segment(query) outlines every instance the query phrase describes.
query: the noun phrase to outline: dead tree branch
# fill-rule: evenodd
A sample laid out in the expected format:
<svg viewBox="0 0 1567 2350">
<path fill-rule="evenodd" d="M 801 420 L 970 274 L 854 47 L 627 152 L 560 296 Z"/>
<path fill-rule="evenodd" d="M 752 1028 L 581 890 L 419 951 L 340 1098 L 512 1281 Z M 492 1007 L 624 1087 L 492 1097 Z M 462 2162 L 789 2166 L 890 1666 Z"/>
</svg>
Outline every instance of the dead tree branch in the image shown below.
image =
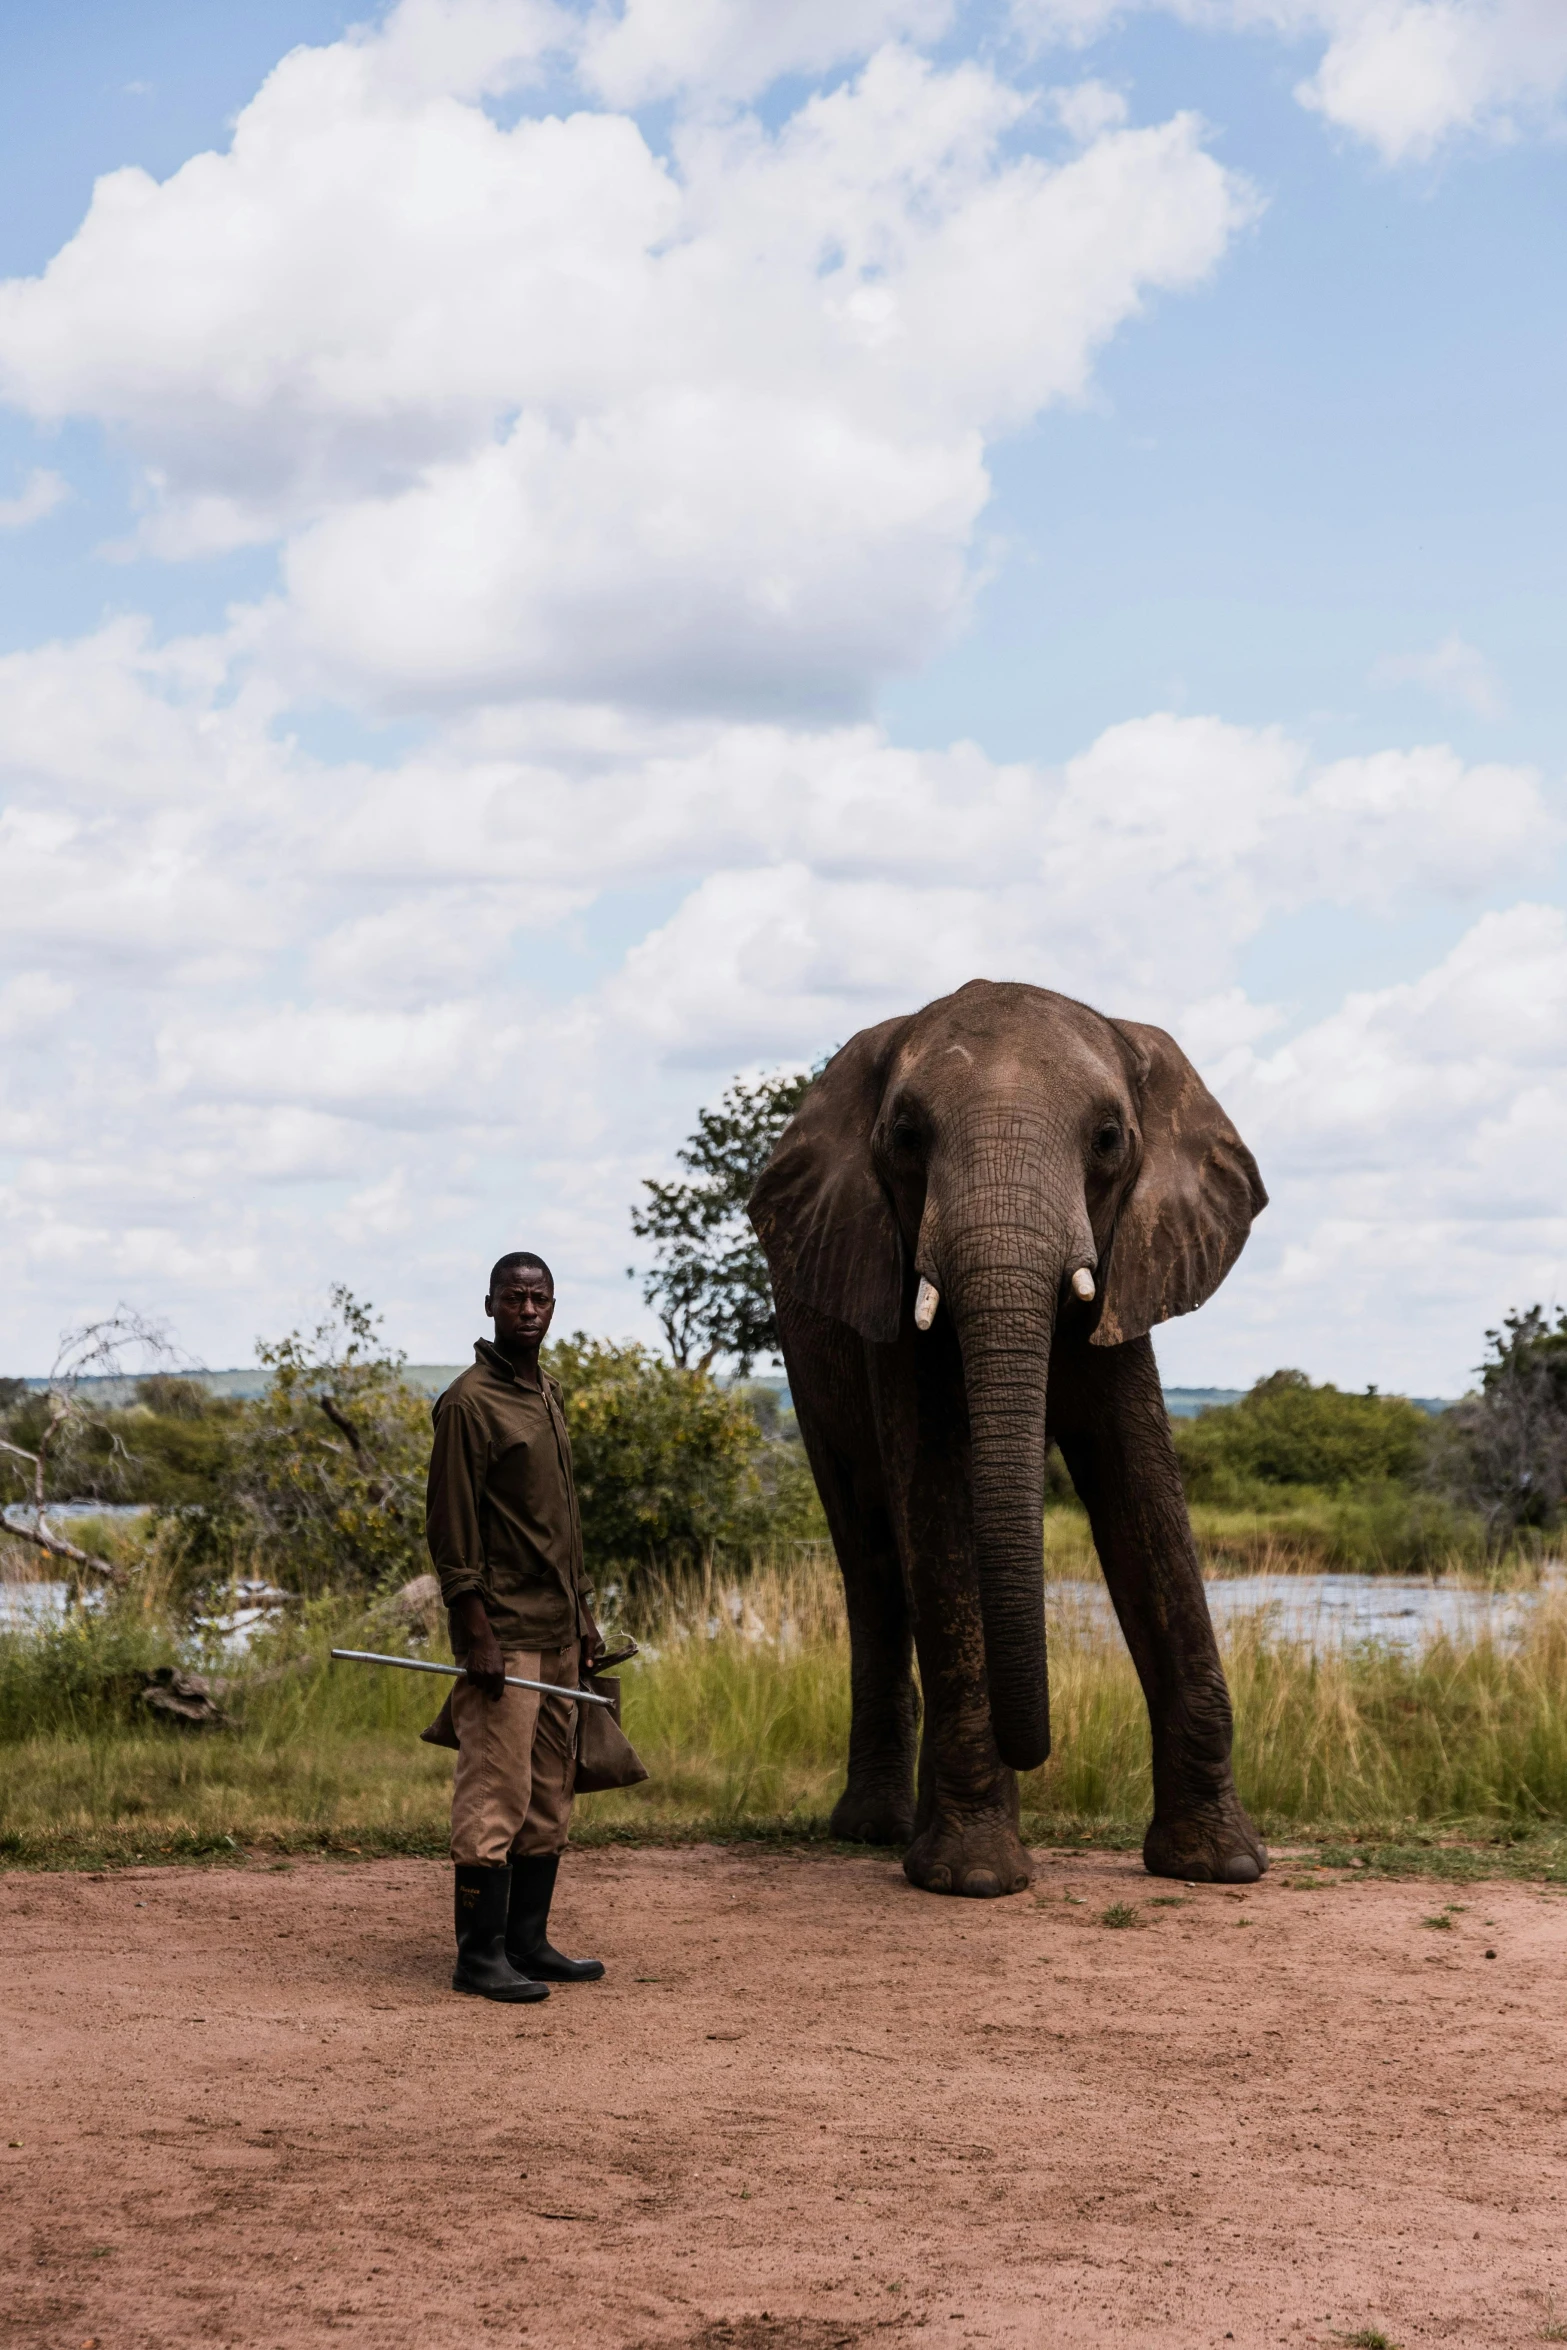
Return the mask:
<svg viewBox="0 0 1567 2350">
<path fill-rule="evenodd" d="M 367 1450 L 355 1424 L 330 1394 L 317 1394 L 315 1400 L 327 1418 L 346 1438 L 356 1458 L 362 1466 L 368 1463 Z"/>
<path fill-rule="evenodd" d="M 40 1517 L 34 1526 L 20 1525 L 8 1519 L 0 1522 L 0 1530 L 6 1536 L 26 1541 L 81 1570 L 95 1574 L 107 1580 L 117 1589 L 125 1589 L 131 1580 L 127 1569 L 85 1551 L 52 1532 Z"/>
</svg>

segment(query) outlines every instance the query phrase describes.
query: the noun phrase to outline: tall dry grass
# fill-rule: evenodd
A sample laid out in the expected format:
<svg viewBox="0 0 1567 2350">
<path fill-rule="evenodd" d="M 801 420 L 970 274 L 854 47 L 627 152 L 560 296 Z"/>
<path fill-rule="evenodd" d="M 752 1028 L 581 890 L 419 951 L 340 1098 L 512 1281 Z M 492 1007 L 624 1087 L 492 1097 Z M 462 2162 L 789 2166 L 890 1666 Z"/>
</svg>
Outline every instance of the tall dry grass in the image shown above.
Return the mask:
<svg viewBox="0 0 1567 2350">
<path fill-rule="evenodd" d="M 451 1759 L 416 1739 L 440 1699 L 432 1679 L 327 1662 L 331 1644 L 388 1647 L 404 1636 L 386 1616 L 323 1600 L 259 1646 L 227 1695 L 232 1727 L 193 1734 L 148 1723 L 134 1699 L 144 1669 L 172 1652 L 154 1619 L 122 1610 L 76 1620 L 46 1638 L 0 1637 L 0 1853 L 18 1861 L 220 1850 L 231 1844 L 441 1850 Z M 1523 1637 L 1439 1640 L 1414 1658 L 1374 1646 L 1317 1653 L 1251 1617 L 1232 1624 L 1224 1642 L 1236 1717 L 1236 1769 L 1243 1796 L 1268 1834 L 1389 1833 L 1470 1822 L 1504 1834 L 1567 1821 L 1567 1597 L 1549 1590 L 1534 1602 Z M 724 1834 L 770 1828 L 819 1835 L 841 1784 L 849 1718 L 849 1654 L 840 1587 L 828 1553 L 804 1547 L 757 1562 L 744 1578 L 716 1566 L 643 1595 L 635 1625 L 645 1653 L 623 1673 L 626 1725 L 653 1774 L 645 1787 L 584 1799 L 577 1816 L 583 1837 Z M 1105 1612 L 1074 1595 L 1059 1566 L 1047 1598 L 1055 1753 L 1022 1787 L 1026 1831 L 1033 1840 L 1138 1834 L 1150 1804 L 1147 1717 L 1127 1653 Z"/>
</svg>

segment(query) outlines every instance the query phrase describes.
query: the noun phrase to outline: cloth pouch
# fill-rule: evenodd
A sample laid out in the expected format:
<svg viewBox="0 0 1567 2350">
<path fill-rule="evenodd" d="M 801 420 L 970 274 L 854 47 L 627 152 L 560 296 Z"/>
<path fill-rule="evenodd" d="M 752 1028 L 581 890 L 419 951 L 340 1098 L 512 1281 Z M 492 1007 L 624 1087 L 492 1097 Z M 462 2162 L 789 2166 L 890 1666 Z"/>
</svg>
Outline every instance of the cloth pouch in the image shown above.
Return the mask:
<svg viewBox="0 0 1567 2350">
<path fill-rule="evenodd" d="M 620 1726 L 620 1679 L 592 1673 L 582 1676 L 582 1687 L 611 1701 L 609 1705 L 578 1707 L 576 1791 L 577 1795 L 629 1786 L 648 1780 L 649 1773 Z"/>
<path fill-rule="evenodd" d="M 461 1746 L 452 1719 L 451 1697 L 449 1692 L 435 1720 L 419 1734 L 421 1742 L 456 1750 Z"/>
</svg>

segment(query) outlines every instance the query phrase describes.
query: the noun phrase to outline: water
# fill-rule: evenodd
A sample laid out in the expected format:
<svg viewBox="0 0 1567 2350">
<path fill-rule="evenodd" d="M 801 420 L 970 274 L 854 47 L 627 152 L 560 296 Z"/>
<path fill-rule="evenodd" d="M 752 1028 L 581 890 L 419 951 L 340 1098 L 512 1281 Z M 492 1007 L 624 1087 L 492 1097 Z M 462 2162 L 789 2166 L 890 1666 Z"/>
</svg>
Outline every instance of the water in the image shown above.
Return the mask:
<svg viewBox="0 0 1567 2350">
<path fill-rule="evenodd" d="M 1373 1640 L 1413 1655 L 1440 1636 L 1468 1639 L 1487 1632 L 1503 1640 L 1521 1634 L 1542 1590 L 1560 1589 L 1560 1581 L 1548 1581 L 1536 1590 L 1492 1591 L 1392 1577 L 1326 1573 L 1218 1578 L 1206 1584 L 1210 1607 L 1220 1635 L 1233 1620 L 1264 1614 L 1275 1637 L 1300 1643 L 1319 1653 Z M 0 1631 L 28 1629 L 59 1621 L 66 1610 L 67 1585 L 54 1582 L 0 1583 Z M 1114 1617 L 1104 1585 L 1096 1579 L 1053 1580 L 1046 1589 L 1047 1625 L 1061 1628 L 1068 1619 L 1111 1629 Z M 269 1620 L 284 1596 L 260 1584 L 238 1586 L 232 1610 L 203 1624 L 231 1652 L 242 1652 L 255 1629 Z"/>
<path fill-rule="evenodd" d="M 1206 1585 L 1210 1610 L 1220 1637 L 1234 1620 L 1262 1615 L 1275 1639 L 1299 1643 L 1317 1654 L 1372 1641 L 1414 1655 L 1439 1638 L 1518 1637 L 1543 1590 L 1560 1587 L 1549 1582 L 1536 1589 L 1491 1591 L 1403 1578 L 1346 1573 L 1258 1575 L 1210 1579 Z M 1084 1579 L 1051 1582 L 1046 1593 L 1047 1624 L 1054 1609 L 1111 1624 L 1114 1615 L 1103 1583 Z"/>
<path fill-rule="evenodd" d="M 215 1638 L 219 1647 L 231 1655 L 242 1654 L 255 1631 L 275 1619 L 276 1610 L 287 1603 L 287 1595 L 263 1583 L 243 1582 L 234 1587 L 234 1606 L 221 1615 L 197 1619 L 197 1630 Z M 0 1579 L 0 1633 L 42 1629 L 61 1622 L 67 1613 L 70 1587 L 61 1581 L 17 1582 Z M 100 1594 L 92 1593 L 82 1603 L 89 1608 L 101 1603 Z"/>
<path fill-rule="evenodd" d="M 52 1526 L 97 1519 L 110 1523 L 129 1524 L 148 1515 L 148 1504 L 117 1504 L 94 1501 L 48 1502 L 45 1511 L 45 1523 Z M 8 1503 L 0 1512 L 0 1518 L 8 1525 L 23 1529 L 34 1524 L 34 1514 L 30 1503 Z"/>
</svg>

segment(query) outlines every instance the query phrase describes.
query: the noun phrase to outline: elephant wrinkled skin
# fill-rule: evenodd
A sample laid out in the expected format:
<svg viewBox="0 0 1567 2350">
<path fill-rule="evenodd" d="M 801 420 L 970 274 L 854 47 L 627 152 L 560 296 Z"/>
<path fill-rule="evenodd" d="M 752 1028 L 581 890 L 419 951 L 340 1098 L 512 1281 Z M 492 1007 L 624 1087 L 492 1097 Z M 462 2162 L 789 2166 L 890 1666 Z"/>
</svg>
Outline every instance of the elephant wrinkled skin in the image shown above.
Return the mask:
<svg viewBox="0 0 1567 2350">
<path fill-rule="evenodd" d="M 1156 1803 L 1143 1857 L 1154 1874 L 1246 1883 L 1266 1869 L 1267 1854 L 1236 1796 L 1230 1766 L 1231 1716 L 1148 1331 L 1158 1321 L 1201 1305 L 1231 1267 L 1267 1197 L 1251 1155 L 1172 1038 L 1031 986 L 975 981 L 917 1013 L 862 1032 L 831 1059 L 779 1140 L 749 1204 L 771 1270 L 791 1391 L 842 1569 L 851 1634 L 853 1708 L 847 1785 L 831 1824 L 843 1838 L 905 1845 L 908 1878 L 931 1891 L 983 1896 L 1023 1889 L 1031 1871 L 1018 1831 L 1018 1773 L 1050 1752 L 1041 1538 L 1047 1444 L 1057 1441 L 1081 1499 L 1149 1708 Z M 916 1780 L 915 1647 L 925 1708 Z"/>
</svg>

